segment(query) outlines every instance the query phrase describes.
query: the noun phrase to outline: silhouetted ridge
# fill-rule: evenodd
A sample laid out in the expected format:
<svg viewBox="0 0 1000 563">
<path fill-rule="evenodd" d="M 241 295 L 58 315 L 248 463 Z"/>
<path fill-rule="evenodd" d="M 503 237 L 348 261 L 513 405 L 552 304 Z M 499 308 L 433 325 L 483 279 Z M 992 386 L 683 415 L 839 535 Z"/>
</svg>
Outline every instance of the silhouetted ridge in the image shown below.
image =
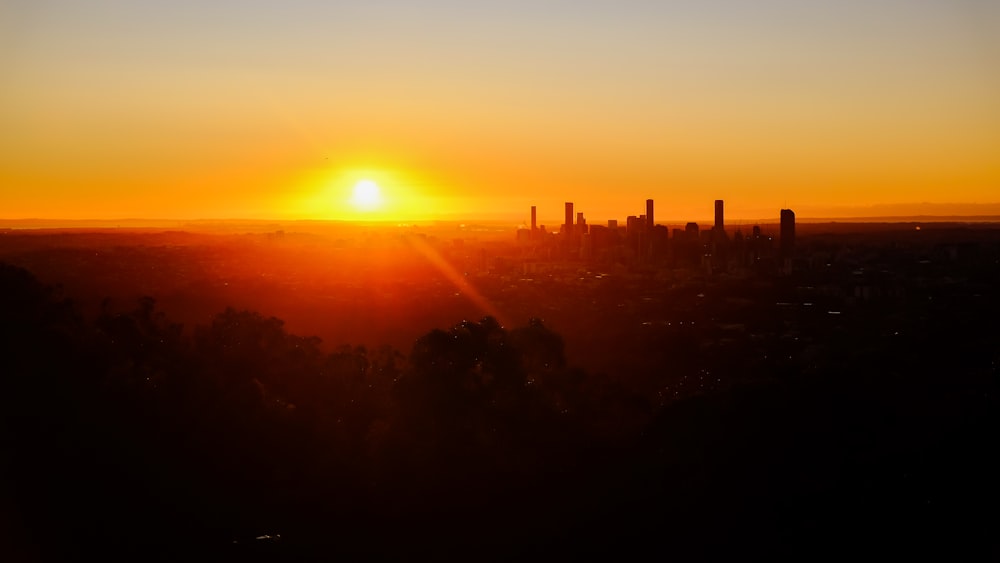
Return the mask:
<svg viewBox="0 0 1000 563">
<path fill-rule="evenodd" d="M 887 338 L 880 320 L 902 312 L 874 307 L 823 337 L 828 348 L 790 360 L 788 338 L 700 346 L 714 334 L 700 324 L 648 327 L 675 361 L 625 381 L 575 367 L 566 359 L 564 339 L 537 318 L 510 330 L 489 317 L 432 330 L 416 339 L 408 356 L 390 348 L 342 347 L 323 353 L 319 339 L 289 333 L 280 319 L 230 307 L 191 331 L 170 320 L 150 296 L 124 307 L 106 299 L 94 321 L 84 320 L 72 303 L 22 269 L 0 263 L 2 466 L 13 547 L 23 560 L 59 561 L 97 553 L 114 559 L 260 558 L 265 560 L 400 559 L 673 558 L 808 559 L 847 556 L 865 548 L 886 556 L 928 554 L 973 559 L 995 552 L 996 461 L 990 448 L 998 424 L 995 332 L 957 332 L 962 319 L 985 322 L 996 310 L 952 307 L 961 297 L 939 288 L 907 309 L 922 326 Z M 782 321 L 761 315 L 754 331 L 783 331 Z M 701 387 L 708 373 L 730 382 L 726 387 Z"/>
</svg>

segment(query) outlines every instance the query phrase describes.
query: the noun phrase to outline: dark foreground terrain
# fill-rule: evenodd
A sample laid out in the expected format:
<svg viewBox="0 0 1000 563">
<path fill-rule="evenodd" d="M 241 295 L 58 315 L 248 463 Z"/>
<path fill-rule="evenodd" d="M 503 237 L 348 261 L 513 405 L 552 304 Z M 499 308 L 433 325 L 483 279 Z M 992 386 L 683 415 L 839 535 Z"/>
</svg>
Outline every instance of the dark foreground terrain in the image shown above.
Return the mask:
<svg viewBox="0 0 1000 563">
<path fill-rule="evenodd" d="M 951 560 L 996 560 L 1000 555 L 997 476 L 1000 249 L 995 232 L 968 231 L 918 239 L 831 234 L 801 241 L 811 258 L 791 272 L 698 274 L 673 269 L 667 274 L 574 265 L 574 276 L 530 279 L 508 274 L 482 275 L 475 284 L 484 299 L 521 322 L 465 315 L 419 328 L 408 345 L 339 345 L 290 330 L 280 319 L 238 302 L 177 321 L 172 308 L 184 301 L 175 290 L 163 305 L 149 279 L 177 289 L 191 279 L 251 281 L 254 266 L 196 276 L 181 269 L 198 264 L 221 268 L 241 253 L 221 254 L 221 260 L 186 261 L 177 256 L 211 251 L 212 246 L 163 242 L 150 247 L 102 242 L 99 251 L 131 257 L 113 263 L 123 273 L 168 254 L 177 260 L 162 275 L 120 274 L 103 286 L 78 275 L 94 245 L 75 239 L 6 243 L 0 274 L 0 554 L 7 561 L 120 560 L 538 560 L 542 559 L 793 560 L 926 557 Z M 458 292 L 433 281 L 442 270 L 413 259 L 366 274 L 367 285 L 333 267 L 303 287 L 312 289 L 336 277 L 341 290 L 397 295 L 376 314 L 427 307 Z M 271 246 L 266 260 L 299 259 Z M 454 267 L 466 258 L 441 252 Z M 422 315 L 403 311 L 408 323 Z"/>
</svg>

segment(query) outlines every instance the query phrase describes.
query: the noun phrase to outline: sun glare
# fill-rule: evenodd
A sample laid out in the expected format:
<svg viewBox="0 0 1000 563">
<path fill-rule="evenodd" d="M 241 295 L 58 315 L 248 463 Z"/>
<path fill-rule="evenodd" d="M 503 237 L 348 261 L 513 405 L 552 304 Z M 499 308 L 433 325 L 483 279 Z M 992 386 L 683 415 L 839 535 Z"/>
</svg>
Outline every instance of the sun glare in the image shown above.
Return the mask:
<svg viewBox="0 0 1000 563">
<path fill-rule="evenodd" d="M 419 176 L 407 175 L 388 168 L 354 167 L 326 172 L 321 176 L 305 176 L 301 182 L 304 193 L 297 206 L 302 216 L 319 219 L 354 221 L 407 221 L 424 220 L 441 211 L 443 205 L 431 203 L 431 199 L 417 187 L 433 184 Z"/>
<path fill-rule="evenodd" d="M 382 198 L 381 191 L 377 183 L 371 180 L 359 180 L 354 186 L 353 190 L 352 203 L 357 210 L 369 211 L 377 209 L 382 205 Z"/>
</svg>

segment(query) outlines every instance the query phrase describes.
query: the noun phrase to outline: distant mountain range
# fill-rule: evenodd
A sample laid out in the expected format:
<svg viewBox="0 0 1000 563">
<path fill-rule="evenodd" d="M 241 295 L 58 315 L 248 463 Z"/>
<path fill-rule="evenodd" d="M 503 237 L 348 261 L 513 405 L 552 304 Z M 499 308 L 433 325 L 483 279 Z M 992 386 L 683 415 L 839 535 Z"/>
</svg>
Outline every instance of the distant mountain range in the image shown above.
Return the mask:
<svg viewBox="0 0 1000 563">
<path fill-rule="evenodd" d="M 902 218 L 918 218 L 923 221 L 932 218 L 946 220 L 979 220 L 971 218 L 988 218 L 992 220 L 1000 216 L 1000 203 L 924 203 L 884 204 L 865 206 L 812 206 L 792 207 L 798 217 L 811 220 L 825 218 L 840 220 L 851 218 L 867 221 L 898 220 Z"/>
<path fill-rule="evenodd" d="M 911 203 L 907 204 L 885 204 L 866 206 L 790 206 L 795 212 L 797 222 L 881 222 L 890 223 L 913 222 L 1000 222 L 1000 203 Z M 215 219 L 181 220 L 129 218 L 119 219 L 51 219 L 34 218 L 0 219 L 0 229 L 105 229 L 110 228 L 200 230 L 217 228 L 256 231 L 265 231 L 282 229 L 292 225 L 315 224 L 350 223 L 346 221 L 300 220 L 288 219 Z M 510 225 L 516 218 L 490 217 L 463 217 L 452 215 L 439 221 L 414 221 L 419 224 L 475 222 L 485 224 L 499 223 Z M 726 226 L 756 223 L 778 223 L 777 213 L 769 213 L 765 216 L 752 219 L 727 216 Z M 678 220 L 667 218 L 659 222 L 663 224 L 677 224 Z M 372 224 L 398 223 L 398 221 L 365 221 Z"/>
</svg>

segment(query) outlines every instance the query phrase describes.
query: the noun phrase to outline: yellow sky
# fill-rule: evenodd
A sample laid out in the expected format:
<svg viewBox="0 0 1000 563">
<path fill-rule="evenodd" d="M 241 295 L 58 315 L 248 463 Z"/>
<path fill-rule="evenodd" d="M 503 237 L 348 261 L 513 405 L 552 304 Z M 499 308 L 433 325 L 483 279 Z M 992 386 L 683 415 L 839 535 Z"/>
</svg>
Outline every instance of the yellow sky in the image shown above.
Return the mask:
<svg viewBox="0 0 1000 563">
<path fill-rule="evenodd" d="M 566 200 L 595 221 L 641 213 L 645 198 L 656 198 L 658 219 L 706 219 L 714 199 L 726 199 L 728 217 L 774 217 L 781 206 L 795 208 L 800 216 L 857 213 L 904 204 L 996 204 L 1000 198 L 1000 7 L 984 1 L 764 2 L 512 2 L 489 6 L 451 1 L 403 2 L 283 3 L 109 2 L 81 3 L 65 1 L 8 2 L 0 11 L 0 218 L 357 218 L 348 200 L 354 183 L 367 176 L 382 186 L 386 207 L 365 219 L 502 218 L 523 221 L 531 204 L 545 217 L 557 219 Z"/>
</svg>

